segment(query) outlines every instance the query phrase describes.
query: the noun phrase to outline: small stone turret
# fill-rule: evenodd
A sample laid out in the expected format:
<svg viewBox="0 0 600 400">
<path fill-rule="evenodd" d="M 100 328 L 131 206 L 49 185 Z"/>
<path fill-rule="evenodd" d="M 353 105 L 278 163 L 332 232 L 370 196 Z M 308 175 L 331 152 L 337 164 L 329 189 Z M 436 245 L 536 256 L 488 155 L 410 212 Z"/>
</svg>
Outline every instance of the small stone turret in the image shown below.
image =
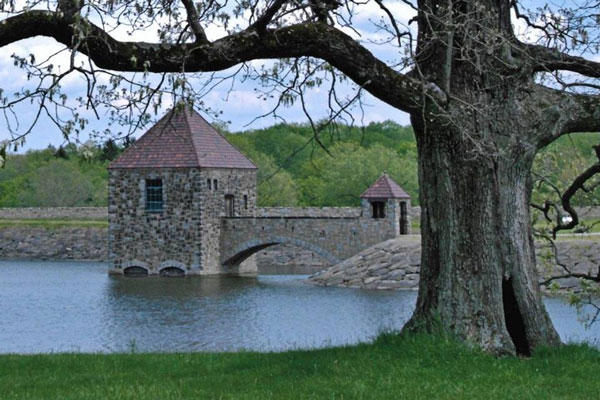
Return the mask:
<svg viewBox="0 0 600 400">
<path fill-rule="evenodd" d="M 396 236 L 410 234 L 410 218 L 408 212 L 410 205 L 410 196 L 392 179 L 388 175 L 384 173 L 366 190 L 360 195 L 361 201 L 363 218 L 386 219 L 391 221 L 395 225 Z"/>
</svg>

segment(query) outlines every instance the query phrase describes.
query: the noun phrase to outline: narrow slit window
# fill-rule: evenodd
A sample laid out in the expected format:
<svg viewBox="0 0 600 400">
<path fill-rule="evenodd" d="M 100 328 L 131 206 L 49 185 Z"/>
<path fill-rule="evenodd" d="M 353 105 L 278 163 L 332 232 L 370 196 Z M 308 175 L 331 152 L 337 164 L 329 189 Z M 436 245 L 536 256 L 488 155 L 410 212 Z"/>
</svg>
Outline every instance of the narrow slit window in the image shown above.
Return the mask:
<svg viewBox="0 0 600 400">
<path fill-rule="evenodd" d="M 211 179 L 207 179 L 207 184 L 208 190 L 212 190 L 212 183 Z"/>
<path fill-rule="evenodd" d="M 152 212 L 162 212 L 163 208 L 163 188 L 162 179 L 146 179 L 146 210 Z"/>
<path fill-rule="evenodd" d="M 218 183 L 217 179 L 214 179 L 213 182 L 213 186 L 214 190 L 218 190 Z"/>
<path fill-rule="evenodd" d="M 249 196 L 245 195 L 243 196 L 244 208 L 244 209 L 248 210 L 248 197 Z"/>
</svg>

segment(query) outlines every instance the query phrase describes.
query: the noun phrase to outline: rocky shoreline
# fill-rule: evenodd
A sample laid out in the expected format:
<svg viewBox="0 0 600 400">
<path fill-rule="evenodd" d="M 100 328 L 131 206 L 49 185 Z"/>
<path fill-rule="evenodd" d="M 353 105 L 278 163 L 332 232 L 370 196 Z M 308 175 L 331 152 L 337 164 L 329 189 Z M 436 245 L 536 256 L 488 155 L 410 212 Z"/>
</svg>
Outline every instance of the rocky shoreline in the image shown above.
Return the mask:
<svg viewBox="0 0 600 400">
<path fill-rule="evenodd" d="M 309 283 L 325 286 L 331 286 L 385 290 L 394 289 L 414 290 L 418 288 L 421 257 L 420 236 L 406 236 L 389 240 L 378 244 L 338 264 L 317 273 L 306 280 Z M 600 266 L 600 241 L 592 239 L 561 239 L 556 242 L 558 261 L 567 266 L 575 273 L 598 274 Z M 556 263 L 549 245 L 540 242 L 536 244 L 536 249 L 540 282 L 545 281 L 548 277 L 564 275 L 564 270 Z M 559 290 L 579 290 L 579 281 L 575 278 L 564 278 L 555 280 Z"/>
</svg>

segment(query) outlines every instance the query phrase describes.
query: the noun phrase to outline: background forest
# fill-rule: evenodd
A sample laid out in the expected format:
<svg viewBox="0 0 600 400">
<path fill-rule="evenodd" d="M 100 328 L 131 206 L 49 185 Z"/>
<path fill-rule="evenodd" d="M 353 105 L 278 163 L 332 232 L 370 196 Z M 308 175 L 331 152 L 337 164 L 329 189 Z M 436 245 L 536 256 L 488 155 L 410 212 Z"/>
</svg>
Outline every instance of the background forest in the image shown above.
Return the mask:
<svg viewBox="0 0 600 400">
<path fill-rule="evenodd" d="M 411 195 L 413 204 L 418 205 L 417 149 L 412 128 L 401 126 L 389 120 L 359 128 L 340 125 L 321 131 L 317 142 L 309 125 L 281 124 L 262 129 L 233 133 L 221 128 L 221 132 L 259 167 L 258 178 L 259 206 L 354 206 L 360 204 L 359 195 L 383 172 L 387 172 Z M 127 145 L 108 142 L 100 146 L 90 143 L 79 146 L 72 144 L 57 148 L 51 146 L 46 149 L 10 155 L 5 167 L 0 170 L 0 207 L 106 206 L 107 202 L 107 166 Z M 598 144 L 598 134 L 585 133 L 563 137 L 538 154 L 535 168 L 537 181 L 534 192 L 534 201 L 541 203 L 548 197 L 556 198 L 555 189 L 564 190 L 576 176 L 596 161 L 592 145 Z M 597 191 L 579 195 L 574 205 L 599 205 L 600 197 Z"/>
</svg>

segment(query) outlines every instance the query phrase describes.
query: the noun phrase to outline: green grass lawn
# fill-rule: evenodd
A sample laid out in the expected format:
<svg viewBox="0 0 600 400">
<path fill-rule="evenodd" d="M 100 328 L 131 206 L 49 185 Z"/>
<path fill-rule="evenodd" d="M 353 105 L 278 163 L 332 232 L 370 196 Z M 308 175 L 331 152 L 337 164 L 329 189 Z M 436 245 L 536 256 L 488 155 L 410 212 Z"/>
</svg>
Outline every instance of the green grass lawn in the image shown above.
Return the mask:
<svg viewBox="0 0 600 400">
<path fill-rule="evenodd" d="M 292 351 L 281 353 L 249 353 L 120 354 L 100 355 L 91 354 L 11 355 L 0 356 L 0 399 L 327 399 L 564 399 L 568 398 L 595 399 L 600 397 L 600 383 L 596 376 L 600 368 L 600 351 L 586 346 L 566 346 L 559 348 L 538 350 L 531 359 L 511 357 L 499 359 L 448 340 L 424 336 L 401 337 L 396 335 L 383 335 L 372 344 L 308 351 Z"/>
<path fill-rule="evenodd" d="M 108 220 L 86 220 L 64 219 L 0 219 L 0 228 L 7 227 L 39 227 L 51 229 L 53 228 L 74 227 L 74 228 L 81 227 L 93 227 L 104 228 L 108 227 Z"/>
</svg>

